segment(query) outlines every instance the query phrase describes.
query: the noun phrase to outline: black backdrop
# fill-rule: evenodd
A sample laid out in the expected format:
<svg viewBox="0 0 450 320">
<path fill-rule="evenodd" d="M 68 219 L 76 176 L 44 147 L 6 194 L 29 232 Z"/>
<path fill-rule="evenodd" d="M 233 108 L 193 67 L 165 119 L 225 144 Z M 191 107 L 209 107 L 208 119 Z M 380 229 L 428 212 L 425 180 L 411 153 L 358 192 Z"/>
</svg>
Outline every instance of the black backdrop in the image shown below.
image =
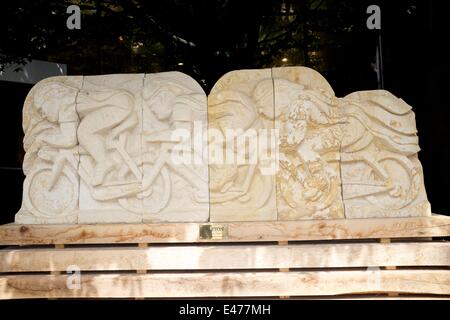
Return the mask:
<svg viewBox="0 0 450 320">
<path fill-rule="evenodd" d="M 450 214 L 450 206 L 448 199 L 450 187 L 450 128 L 449 124 L 450 104 L 450 67 L 448 43 L 450 28 L 448 22 L 449 2 L 444 0 L 354 1 L 342 1 L 351 14 L 360 13 L 356 18 L 341 16 L 340 20 L 351 19 L 356 23 L 355 30 L 342 37 L 329 27 L 327 33 L 334 44 L 324 50 L 322 72 L 332 85 L 337 95 L 342 96 L 353 91 L 378 88 L 372 64 L 374 60 L 377 32 L 365 28 L 366 15 L 365 10 L 369 4 L 379 4 L 382 10 L 382 29 L 385 88 L 412 105 L 415 112 L 421 150 L 419 157 L 424 168 L 425 184 L 433 212 L 441 214 Z M 165 3 L 172 3 L 172 11 L 180 1 L 155 1 L 156 5 L 148 10 L 164 21 L 163 28 L 156 30 L 167 33 L 171 36 L 178 31 L 189 28 L 193 33 L 197 47 L 190 51 L 171 44 L 170 40 L 164 40 L 167 49 L 162 53 L 155 53 L 152 58 L 155 64 L 149 64 L 141 59 L 128 59 L 119 65 L 104 58 L 109 54 L 105 50 L 101 56 L 105 61 L 94 70 L 88 56 L 84 57 L 81 50 L 54 47 L 53 52 L 47 51 L 42 54 L 36 51 L 34 57 L 68 64 L 69 74 L 102 74 L 116 72 L 151 72 L 177 69 L 186 72 L 202 83 L 207 93 L 216 80 L 226 71 L 242 68 L 257 68 L 278 65 L 276 61 L 259 59 L 241 50 L 233 55 L 233 39 L 239 36 L 239 25 L 250 29 L 257 22 L 252 15 L 262 3 L 257 1 L 229 1 L 237 3 L 227 11 L 212 11 L 196 6 L 195 18 L 187 22 L 183 12 L 165 11 Z M 21 110 L 25 97 L 31 85 L 0 81 L 1 108 L 0 129 L 2 144 L 0 159 L 0 181 L 3 191 L 0 195 L 1 206 L 0 223 L 12 222 L 21 202 L 23 175 L 20 169 L 23 153 L 22 147 Z M 1 32 L 15 32 L 26 35 L 44 21 L 45 17 L 35 17 L 36 21 L 31 25 L 18 21 L 13 14 L 20 5 L 24 11 L 35 11 L 32 2 L 18 1 L 5 1 L 6 14 L 2 15 Z M 28 38 L 24 37 L 21 42 L 16 39 L 0 40 L 0 54 L 20 54 L 20 48 L 33 45 L 26 42 Z M 219 56 L 215 53 L 218 49 L 232 52 L 231 56 Z M 299 4 L 303 1 L 273 1 L 268 4 L 273 6 L 283 2 Z M 289 44 L 281 43 L 278 51 L 289 50 Z M 179 58 L 186 62 L 183 67 L 175 66 Z M 89 29 L 93 22 L 85 21 L 84 30 Z M 150 33 L 146 36 L 160 37 L 155 33 Z M 69 50 L 75 50 L 72 56 Z M 313 62 L 306 63 L 314 67 Z M 214 3 L 225 1 L 208 1 Z"/>
</svg>

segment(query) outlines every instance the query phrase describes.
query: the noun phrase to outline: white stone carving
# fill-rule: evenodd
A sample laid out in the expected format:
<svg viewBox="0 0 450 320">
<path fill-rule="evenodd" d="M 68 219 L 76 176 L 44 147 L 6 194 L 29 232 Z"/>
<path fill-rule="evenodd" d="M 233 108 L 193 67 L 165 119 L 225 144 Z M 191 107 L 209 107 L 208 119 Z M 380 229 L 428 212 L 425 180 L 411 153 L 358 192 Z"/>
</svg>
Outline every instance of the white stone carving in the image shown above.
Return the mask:
<svg viewBox="0 0 450 320">
<path fill-rule="evenodd" d="M 80 187 L 80 200 L 79 223 L 94 223 L 99 220 L 103 222 L 142 222 L 142 200 L 136 197 L 140 191 L 142 183 L 142 168 L 138 168 L 141 161 L 142 104 L 142 95 L 144 74 L 127 75 L 86 76 L 77 99 L 77 109 L 80 119 L 78 134 L 80 149 L 80 159 L 79 174 L 81 178 Z M 129 211 L 130 202 L 134 207 L 138 206 L 139 210 Z"/>
<path fill-rule="evenodd" d="M 210 152 L 214 158 L 210 157 L 210 221 L 246 221 L 277 220 L 275 181 L 275 172 L 271 174 L 264 174 L 264 169 L 268 169 L 272 163 L 259 157 L 255 163 L 237 162 L 238 151 L 242 151 L 242 146 L 238 146 L 238 140 L 250 136 L 266 131 L 269 133 L 274 127 L 273 109 L 273 87 L 270 68 L 261 70 L 243 70 L 229 72 L 218 81 L 212 90 L 208 98 L 208 109 Z M 244 153 L 247 158 L 251 149 L 259 147 L 254 145 L 246 148 Z M 223 154 L 223 165 L 218 159 Z"/>
<path fill-rule="evenodd" d="M 339 102 L 345 113 L 347 120 L 344 130 L 341 152 L 341 164 L 343 191 L 346 218 L 395 217 L 418 216 L 431 215 L 431 210 L 424 187 L 422 168 L 417 156 L 419 147 L 414 114 L 411 107 L 406 102 L 383 90 L 372 90 L 353 93 L 343 98 Z"/>
<path fill-rule="evenodd" d="M 177 72 L 168 72 L 155 75 L 137 74 L 51 78 L 41 82 L 34 87 L 27 98 L 24 109 L 25 151 L 24 171 L 26 175 L 22 208 L 16 216 L 16 221 L 22 223 L 126 223 L 168 221 L 207 221 L 209 216 L 208 167 L 201 148 L 196 163 L 173 163 L 171 154 L 180 141 L 175 140 L 172 134 L 176 128 L 188 129 L 181 134 L 192 133 L 195 126 L 200 126 L 201 143 L 206 147 L 206 97 L 202 89 L 192 78 Z"/>
<path fill-rule="evenodd" d="M 26 153 L 23 165 L 25 176 L 22 207 L 15 217 L 17 223 L 117 223 L 215 221 L 253 221 L 423 216 L 432 214 L 424 187 L 422 168 L 417 156 L 419 149 L 414 113 L 406 102 L 383 90 L 364 91 L 337 98 L 328 82 L 316 71 L 302 67 L 231 71 L 216 83 L 207 100 L 201 86 L 187 75 L 177 72 L 91 76 L 53 77 L 40 82 L 31 90 L 25 101 L 23 112 L 24 146 Z"/>
<path fill-rule="evenodd" d="M 22 207 L 16 216 L 16 223 L 76 223 L 79 197 L 79 178 L 77 173 L 79 162 L 77 131 L 79 121 L 76 109 L 76 98 L 82 85 L 82 77 L 55 77 L 41 81 L 31 90 L 26 99 L 23 110 L 24 148 L 26 152 L 23 165 L 23 169 L 26 176 L 24 183 Z"/>
<path fill-rule="evenodd" d="M 142 139 L 143 173 L 143 189 L 142 194 L 144 222 L 161 221 L 207 221 L 209 217 L 209 198 L 207 148 L 207 99 L 202 87 L 188 76 L 177 72 L 168 72 L 155 74 L 146 74 L 144 81 L 143 102 L 143 132 Z M 182 150 L 178 148 L 174 150 L 176 145 L 183 146 Z"/>
</svg>

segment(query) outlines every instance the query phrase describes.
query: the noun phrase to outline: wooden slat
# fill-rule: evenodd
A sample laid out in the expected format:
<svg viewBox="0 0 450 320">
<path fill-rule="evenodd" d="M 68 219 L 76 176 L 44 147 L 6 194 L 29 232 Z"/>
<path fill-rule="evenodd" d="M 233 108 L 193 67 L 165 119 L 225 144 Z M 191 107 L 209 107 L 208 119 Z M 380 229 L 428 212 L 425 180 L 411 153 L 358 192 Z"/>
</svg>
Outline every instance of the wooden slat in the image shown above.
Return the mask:
<svg viewBox="0 0 450 320">
<path fill-rule="evenodd" d="M 226 239 L 220 240 L 211 240 L 199 239 L 199 229 L 202 224 L 198 223 L 135 224 L 64 225 L 25 225 L 11 224 L 0 226 L 0 245 L 49 244 L 61 243 L 68 244 L 109 243 L 163 243 L 186 242 L 212 242 L 285 241 L 348 239 L 370 239 L 416 237 L 441 237 L 450 236 L 450 217 L 437 215 L 428 217 L 373 219 L 354 219 L 294 221 L 260 222 L 244 222 L 222 223 L 228 230 Z"/>
<path fill-rule="evenodd" d="M 325 268 L 391 266 L 450 266 L 450 243 L 444 242 L 427 243 L 419 242 L 417 243 L 393 243 L 389 244 L 369 243 L 335 244 L 297 244 L 284 246 L 272 245 L 206 246 L 177 246 L 140 248 L 134 247 L 65 248 L 60 250 L 51 248 L 17 249 L 8 249 L 0 250 L 0 272 L 65 271 L 68 266 L 76 265 L 83 271 L 104 270 L 195 270 L 218 269 L 266 269 L 309 268 Z"/>
<path fill-rule="evenodd" d="M 141 297 L 222 297 L 231 296 L 235 297 L 274 296 L 317 296 L 351 294 L 365 294 L 381 292 L 392 292 L 414 294 L 427 294 L 450 295 L 450 270 L 406 270 L 384 271 L 339 271 L 305 272 L 211 273 L 157 273 L 140 275 L 136 274 L 81 274 L 81 289 L 67 289 L 67 276 L 63 275 L 54 276 L 50 275 L 16 275 L 0 276 L 0 298 L 58 298 L 103 297 L 118 298 Z"/>
</svg>

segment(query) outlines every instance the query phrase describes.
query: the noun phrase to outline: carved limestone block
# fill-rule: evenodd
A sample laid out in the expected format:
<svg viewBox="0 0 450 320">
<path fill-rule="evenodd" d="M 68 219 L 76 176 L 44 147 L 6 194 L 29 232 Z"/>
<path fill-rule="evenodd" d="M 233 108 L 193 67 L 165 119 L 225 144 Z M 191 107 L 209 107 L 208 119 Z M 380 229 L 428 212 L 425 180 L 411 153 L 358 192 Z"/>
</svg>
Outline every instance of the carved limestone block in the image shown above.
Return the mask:
<svg viewBox="0 0 450 320">
<path fill-rule="evenodd" d="M 414 114 L 411 107 L 406 102 L 383 90 L 372 90 L 353 93 L 341 99 L 341 106 L 345 112 L 347 120 L 344 130 L 341 153 L 342 184 L 346 218 L 396 217 L 419 216 L 431 215 L 431 211 L 424 187 L 422 168 L 417 156 L 419 147 Z"/>
<path fill-rule="evenodd" d="M 340 173 L 340 152 L 342 132 L 342 125 L 345 121 L 343 110 L 337 105 L 333 90 L 324 78 L 318 73 L 312 69 L 300 67 L 272 69 L 275 103 L 275 126 L 279 131 L 279 167 L 276 178 L 278 219 L 283 220 L 344 218 Z"/>
<path fill-rule="evenodd" d="M 16 216 L 16 221 L 22 223 L 126 223 L 168 221 L 207 221 L 209 216 L 208 179 L 206 132 L 207 104 L 205 95 L 198 83 L 188 76 L 177 72 L 169 72 L 154 75 L 134 74 L 51 78 L 38 83 L 31 91 L 25 103 L 24 111 L 25 151 L 24 171 L 26 175 L 22 208 Z M 197 127 L 200 140 L 186 139 Z M 194 152 L 188 140 L 200 144 Z M 195 161 L 180 161 L 194 154 Z M 178 152 L 182 154 L 178 158 L 174 156 Z"/>
<path fill-rule="evenodd" d="M 215 85 L 208 98 L 210 182 L 210 221 L 246 221 L 277 220 L 275 177 L 276 172 L 272 154 L 269 149 L 276 150 L 276 137 L 272 136 L 274 125 L 273 111 L 274 109 L 273 86 L 270 68 L 260 70 L 243 70 L 230 72 L 223 76 Z"/>
<path fill-rule="evenodd" d="M 55 77 L 43 80 L 33 87 L 25 100 L 23 112 L 24 148 L 26 152 L 23 164 L 23 170 L 26 176 L 23 188 L 22 206 L 16 216 L 16 223 L 76 223 L 79 204 L 79 177 L 77 173 L 79 162 L 77 131 L 79 120 L 76 110 L 76 98 L 82 86 L 82 77 L 75 76 L 73 77 Z"/>
<path fill-rule="evenodd" d="M 269 220 L 274 218 L 274 214 L 269 212 L 273 207 L 273 200 L 257 208 L 253 199 L 265 201 L 265 196 L 253 198 L 250 193 L 256 189 L 258 195 L 265 195 L 263 186 L 276 185 L 276 206 L 277 220 L 356 218 L 430 215 L 431 211 L 425 193 L 422 170 L 417 154 L 419 149 L 414 116 L 410 106 L 386 91 L 377 90 L 354 93 L 343 98 L 337 98 L 328 82 L 318 73 L 308 68 L 300 67 L 290 67 L 259 70 L 243 70 L 230 72 L 220 79 L 210 94 L 208 105 L 209 119 L 210 151 L 214 150 L 215 143 L 211 142 L 218 131 L 224 136 L 227 129 L 234 130 L 238 128 L 245 133 L 261 124 L 265 128 L 274 128 L 277 148 L 275 159 L 277 166 L 275 181 L 265 176 L 266 184 L 259 180 L 247 180 L 250 165 L 233 162 L 218 165 L 213 161 L 217 156 L 210 157 L 211 221 Z M 221 153 L 234 155 L 246 148 L 226 141 Z M 263 162 L 258 158 L 256 164 L 258 170 Z M 236 185 L 245 186 L 235 190 Z M 248 196 L 243 197 L 242 189 Z"/>
<path fill-rule="evenodd" d="M 69 223 L 114 223 L 216 221 L 252 221 L 423 216 L 432 214 L 424 186 L 422 168 L 418 159 L 419 148 L 414 113 L 407 103 L 384 90 L 356 92 L 337 99 L 329 83 L 316 71 L 303 67 L 232 71 L 223 76 L 212 89 L 208 99 L 199 84 L 187 75 L 177 72 L 91 76 L 53 77 L 40 82 L 28 93 L 23 110 L 24 148 L 26 152 L 23 165 L 25 176 L 22 207 L 16 216 L 16 222 L 34 224 Z"/>
<path fill-rule="evenodd" d="M 209 198 L 207 144 L 207 100 L 204 92 L 200 85 L 187 75 L 176 72 L 145 74 L 143 96 L 143 125 L 142 138 L 143 176 L 143 217 L 145 222 L 168 221 L 207 221 L 209 217 Z"/>
<path fill-rule="evenodd" d="M 112 222 L 141 222 L 143 213 L 142 199 L 136 197 L 142 186 L 142 167 L 138 167 L 142 160 L 141 140 L 142 126 L 142 97 L 144 74 L 118 74 L 99 76 L 85 76 L 82 87 L 77 98 L 77 111 L 80 118 L 80 123 L 78 131 L 78 139 L 80 147 L 80 164 L 78 172 L 81 178 L 80 187 L 80 200 L 79 223 Z"/>
</svg>

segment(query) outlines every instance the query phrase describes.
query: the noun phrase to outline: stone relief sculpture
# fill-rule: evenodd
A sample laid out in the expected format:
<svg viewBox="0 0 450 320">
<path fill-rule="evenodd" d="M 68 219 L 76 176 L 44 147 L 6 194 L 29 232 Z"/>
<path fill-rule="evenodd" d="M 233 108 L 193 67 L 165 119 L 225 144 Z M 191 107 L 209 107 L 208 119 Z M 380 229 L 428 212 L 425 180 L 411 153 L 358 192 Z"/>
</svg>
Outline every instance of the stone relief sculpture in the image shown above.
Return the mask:
<svg viewBox="0 0 450 320">
<path fill-rule="evenodd" d="M 136 195 L 141 191 L 142 181 L 142 169 L 138 166 L 141 158 L 142 105 L 143 74 L 134 75 L 117 75 L 84 77 L 83 84 L 77 99 L 77 109 L 80 119 L 78 134 L 80 157 L 79 174 L 81 178 L 80 187 L 80 202 L 79 223 L 95 222 L 99 219 L 106 222 L 141 222 L 143 211 L 137 212 L 129 210 L 129 203 L 143 202 Z"/>
<path fill-rule="evenodd" d="M 280 166 L 277 176 L 277 196 L 278 218 L 282 220 L 325 218 L 344 218 L 344 212 L 342 198 L 340 172 L 340 154 L 342 131 L 342 124 L 346 121 L 343 112 L 335 103 L 335 98 L 331 88 L 311 87 L 311 83 L 302 82 L 302 74 L 307 78 L 307 73 L 316 73 L 312 69 L 301 68 L 292 69 L 300 74 L 296 82 L 289 80 L 283 69 L 275 69 L 274 84 L 276 119 L 276 126 L 280 131 Z M 320 74 L 315 76 L 319 80 Z"/>
<path fill-rule="evenodd" d="M 26 152 L 23 165 L 23 170 L 26 176 L 24 183 L 22 207 L 16 217 L 16 221 L 22 223 L 76 223 L 79 193 L 79 178 L 77 173 L 79 162 L 77 131 L 79 121 L 76 111 L 76 98 L 82 84 L 82 77 L 56 77 L 41 81 L 30 92 L 25 101 L 23 112 L 24 148 Z"/>
<path fill-rule="evenodd" d="M 73 76 L 49 78 L 38 83 L 27 96 L 23 110 L 24 148 L 26 152 L 23 165 L 25 176 L 22 207 L 15 217 L 17 223 L 118 223 L 212 221 L 254 221 L 423 216 L 432 214 L 424 187 L 422 168 L 417 156 L 419 149 L 414 113 L 406 102 L 383 90 L 361 91 L 338 99 L 326 80 L 314 70 L 301 67 L 230 71 L 217 82 L 207 99 L 200 85 L 187 75 L 177 72 L 91 76 Z"/>
<path fill-rule="evenodd" d="M 208 110 L 210 149 L 211 154 L 210 161 L 210 221 L 277 220 L 275 181 L 274 173 L 264 173 L 264 167 L 270 167 L 270 159 L 263 159 L 257 154 L 256 161 L 238 161 L 238 152 L 242 152 L 242 157 L 250 160 L 250 154 L 258 147 L 254 144 L 245 149 L 245 144 L 239 145 L 238 141 L 244 141 L 247 136 L 255 142 L 258 138 L 258 134 L 270 133 L 274 127 L 273 108 L 273 87 L 270 69 L 252 70 L 233 71 L 225 75 L 216 83 L 208 98 Z M 269 142 L 265 147 L 270 148 L 270 135 Z"/>
<path fill-rule="evenodd" d="M 184 74 L 167 72 L 159 74 L 147 74 L 144 81 L 143 102 L 143 134 L 142 138 L 143 162 L 143 192 L 139 195 L 143 202 L 144 221 L 150 221 L 160 220 L 163 216 L 165 221 L 206 221 L 209 217 L 209 199 L 207 149 L 207 122 L 206 97 L 200 85 Z M 174 149 L 177 144 L 182 146 L 186 161 L 177 161 L 173 155 Z M 174 140 L 173 133 L 177 132 L 181 133 Z"/>
<path fill-rule="evenodd" d="M 188 76 L 177 72 L 169 72 L 156 75 L 141 74 L 51 78 L 36 85 L 29 94 L 24 109 L 25 150 L 24 171 L 26 175 L 22 208 L 16 216 L 16 221 L 23 223 L 71 223 L 181 221 L 207 221 L 209 214 L 208 183 L 208 168 L 200 145 L 200 161 L 173 165 L 170 154 L 181 141 L 173 140 L 172 131 L 176 126 L 193 130 L 196 121 L 206 126 L 206 97 L 200 86 Z M 163 137 L 163 128 L 168 132 Z"/>
<path fill-rule="evenodd" d="M 346 114 L 347 120 L 344 130 L 341 152 L 341 163 L 343 194 L 346 216 L 348 218 L 388 217 L 419 216 L 431 214 L 430 206 L 427 200 L 423 179 L 422 168 L 417 156 L 419 149 L 414 113 L 406 102 L 383 90 L 375 90 L 352 93 L 339 101 Z"/>
</svg>

